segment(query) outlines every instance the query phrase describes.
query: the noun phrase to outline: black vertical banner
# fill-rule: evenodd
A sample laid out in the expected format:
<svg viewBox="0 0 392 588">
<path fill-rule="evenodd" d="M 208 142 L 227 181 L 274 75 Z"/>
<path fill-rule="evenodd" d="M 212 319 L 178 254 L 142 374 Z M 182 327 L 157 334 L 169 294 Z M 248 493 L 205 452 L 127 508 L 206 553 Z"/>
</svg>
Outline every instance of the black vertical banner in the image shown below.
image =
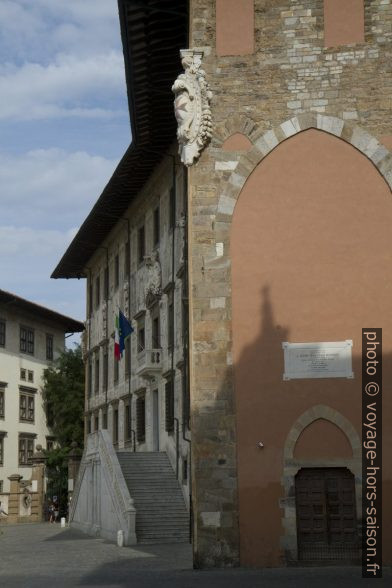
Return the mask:
<svg viewBox="0 0 392 588">
<path fill-rule="evenodd" d="M 363 483 L 362 516 L 363 527 L 362 538 L 362 578 L 382 578 L 382 572 L 382 328 L 367 328 L 362 330 L 362 473 Z"/>
</svg>

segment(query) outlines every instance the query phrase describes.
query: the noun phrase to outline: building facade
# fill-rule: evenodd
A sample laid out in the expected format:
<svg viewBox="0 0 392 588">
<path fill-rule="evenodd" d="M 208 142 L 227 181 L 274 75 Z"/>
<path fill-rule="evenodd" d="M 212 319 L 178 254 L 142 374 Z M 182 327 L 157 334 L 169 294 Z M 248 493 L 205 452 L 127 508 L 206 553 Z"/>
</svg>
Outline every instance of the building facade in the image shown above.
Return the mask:
<svg viewBox="0 0 392 588">
<path fill-rule="evenodd" d="M 86 365 L 86 432 L 90 433 L 103 429 L 108 429 L 116 449 L 129 449 L 137 451 L 166 451 L 183 487 L 184 496 L 189 503 L 189 401 L 185 358 L 187 354 L 187 322 L 188 302 L 184 252 L 185 181 L 185 171 L 173 155 L 156 169 L 134 203 L 129 207 L 89 262 L 87 285 L 87 318 L 84 354 Z M 129 319 L 134 331 L 126 340 L 125 352 L 119 362 L 114 355 L 115 323 L 120 309 Z M 176 161 L 174 179 L 172 160 Z"/>
<path fill-rule="evenodd" d="M 50 449 L 55 441 L 48 425 L 42 394 L 43 373 L 56 359 L 65 348 L 65 333 L 81 332 L 84 328 L 84 324 L 7 292 L 0 290 L 0 297 L 0 474 L 0 490 L 2 503 L 6 505 L 10 486 L 9 477 L 17 474 L 29 481 L 32 471 L 31 459 L 38 444 L 44 449 Z"/>
<path fill-rule="evenodd" d="M 119 1 L 134 147 L 127 152 L 100 199 L 54 273 L 55 277 L 88 277 L 94 288 L 94 258 L 104 264 L 105 247 L 115 256 L 116 245 L 107 246 L 110 230 L 120 231 L 122 214 L 132 215 L 134 257 L 129 270 L 138 285 L 129 287 L 131 316 L 152 346 L 155 312 L 145 296 L 145 315 L 139 303 L 146 274 L 137 268 L 141 228 L 150 216 L 150 243 L 154 242 L 154 211 L 158 201 L 153 186 L 172 149 L 173 129 L 166 118 L 174 97 L 181 159 L 187 170 L 185 273 L 189 281 L 189 331 L 190 415 L 192 438 L 191 462 L 194 560 L 196 566 L 273 566 L 326 561 L 357 561 L 364 522 L 362 518 L 361 427 L 361 329 L 373 325 L 384 330 L 383 353 L 385 382 L 392 376 L 389 262 L 392 254 L 390 237 L 392 168 L 391 77 L 392 6 L 388 0 L 284 0 L 277 2 L 258 0 L 192 0 L 188 2 L 145 2 Z M 291 377 L 285 357 L 293 345 L 346 345 L 351 366 L 343 375 L 309 370 L 300 377 Z M 391 429 L 385 417 L 391 410 L 390 398 L 384 396 L 384 455 L 383 490 L 386 495 L 391 487 Z M 161 433 L 158 447 L 151 431 L 144 449 L 166 449 L 166 434 Z M 388 527 L 384 527 L 384 562 L 392 561 Z M 138 358 L 138 343 L 133 343 L 131 370 L 143 370 Z M 158 251 L 162 275 L 170 265 L 165 248 Z M 92 242 L 86 237 L 100 218 L 107 218 Z M 384 502 L 383 521 L 391 522 L 391 505 Z M 149 396 L 147 422 L 154 422 L 153 400 Z M 178 417 L 182 406 L 179 398 L 174 403 L 174 416 Z M 174 327 L 174 338 L 181 342 L 181 328 Z M 168 301 L 161 297 L 163 322 Z M 178 59 L 181 49 L 189 49 L 182 53 L 183 74 Z M 180 36 L 189 24 L 188 40 Z M 140 385 L 135 378 L 132 395 Z M 164 182 L 160 198 L 166 199 Z M 158 86 L 164 92 L 156 99 Z"/>
</svg>

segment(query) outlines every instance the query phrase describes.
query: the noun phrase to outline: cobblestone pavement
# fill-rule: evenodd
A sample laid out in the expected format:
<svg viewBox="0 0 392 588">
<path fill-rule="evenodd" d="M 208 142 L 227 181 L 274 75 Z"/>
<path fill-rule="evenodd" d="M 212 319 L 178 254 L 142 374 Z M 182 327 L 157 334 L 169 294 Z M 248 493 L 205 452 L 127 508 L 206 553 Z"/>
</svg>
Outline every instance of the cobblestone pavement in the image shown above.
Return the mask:
<svg viewBox="0 0 392 588">
<path fill-rule="evenodd" d="M 192 570 L 191 545 L 163 545 L 120 548 L 103 540 L 89 537 L 72 529 L 61 529 L 59 525 L 38 524 L 11 526 L 2 525 L 0 539 L 0 588 L 67 588 L 80 587 L 117 588 L 127 587 L 138 588 L 257 588 L 294 588 L 316 584 L 318 588 L 348 588 L 384 586 L 392 587 L 392 569 L 384 569 L 384 578 L 374 584 L 372 580 L 362 580 L 360 568 L 303 568 L 248 570 L 243 569 L 204 571 Z"/>
</svg>

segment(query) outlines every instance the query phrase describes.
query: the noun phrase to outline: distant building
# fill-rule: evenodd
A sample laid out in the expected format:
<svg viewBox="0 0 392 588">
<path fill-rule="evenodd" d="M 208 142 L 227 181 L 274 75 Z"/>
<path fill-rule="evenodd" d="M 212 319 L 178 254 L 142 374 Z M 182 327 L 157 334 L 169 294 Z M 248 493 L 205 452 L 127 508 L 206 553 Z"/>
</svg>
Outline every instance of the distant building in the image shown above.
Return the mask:
<svg viewBox="0 0 392 588">
<path fill-rule="evenodd" d="M 3 505 L 7 503 L 6 496 L 10 489 L 9 475 L 20 474 L 25 481 L 31 477 L 31 465 L 30 460 L 38 444 L 44 449 L 50 449 L 55 440 L 48 425 L 42 397 L 43 371 L 52 364 L 65 348 L 65 333 L 81 332 L 84 328 L 83 323 L 0 289 L 0 492 L 6 495 L 1 498 Z"/>
<path fill-rule="evenodd" d="M 384 0 L 370 2 L 225 0 L 157 1 L 118 0 L 132 128 L 132 144 L 54 272 L 53 278 L 87 278 L 89 325 L 85 353 L 87 369 L 86 416 L 88 443 L 76 496 L 75 519 L 89 531 L 111 534 L 126 511 L 129 522 L 136 515 L 136 538 L 146 519 L 140 487 L 131 501 L 136 458 L 130 454 L 135 446 L 146 494 L 151 491 L 142 453 L 166 452 L 192 508 L 194 560 L 196 566 L 273 566 L 306 563 L 358 561 L 365 522 L 361 508 L 363 493 L 361 451 L 361 329 L 372 326 L 384 329 L 384 377 L 391 381 L 392 328 L 391 297 L 392 149 L 390 56 L 392 5 Z M 136 329 L 129 339 L 131 362 L 113 363 L 114 318 L 120 307 Z M 87 488 L 99 489 L 105 472 L 118 473 L 110 500 L 118 505 L 116 519 L 95 495 L 89 499 Z M 383 434 L 384 468 L 383 489 L 386 495 L 391 485 L 392 430 L 386 419 Z M 384 561 L 391 563 L 392 504 L 384 501 Z M 384 416 L 391 412 L 391 397 L 384 394 Z M 191 447 L 187 408 L 190 402 Z"/>
</svg>

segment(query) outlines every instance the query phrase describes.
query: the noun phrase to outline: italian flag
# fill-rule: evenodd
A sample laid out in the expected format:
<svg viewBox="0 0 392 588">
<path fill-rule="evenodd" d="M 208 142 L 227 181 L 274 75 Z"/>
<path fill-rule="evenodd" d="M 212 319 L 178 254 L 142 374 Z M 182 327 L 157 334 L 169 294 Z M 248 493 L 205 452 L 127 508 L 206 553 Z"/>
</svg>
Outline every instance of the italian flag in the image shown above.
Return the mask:
<svg viewBox="0 0 392 588">
<path fill-rule="evenodd" d="M 115 359 L 119 361 L 121 359 L 120 344 L 120 338 L 119 321 L 119 317 L 120 316 L 116 315 L 115 320 L 115 328 L 114 349 L 114 353 Z"/>
</svg>

